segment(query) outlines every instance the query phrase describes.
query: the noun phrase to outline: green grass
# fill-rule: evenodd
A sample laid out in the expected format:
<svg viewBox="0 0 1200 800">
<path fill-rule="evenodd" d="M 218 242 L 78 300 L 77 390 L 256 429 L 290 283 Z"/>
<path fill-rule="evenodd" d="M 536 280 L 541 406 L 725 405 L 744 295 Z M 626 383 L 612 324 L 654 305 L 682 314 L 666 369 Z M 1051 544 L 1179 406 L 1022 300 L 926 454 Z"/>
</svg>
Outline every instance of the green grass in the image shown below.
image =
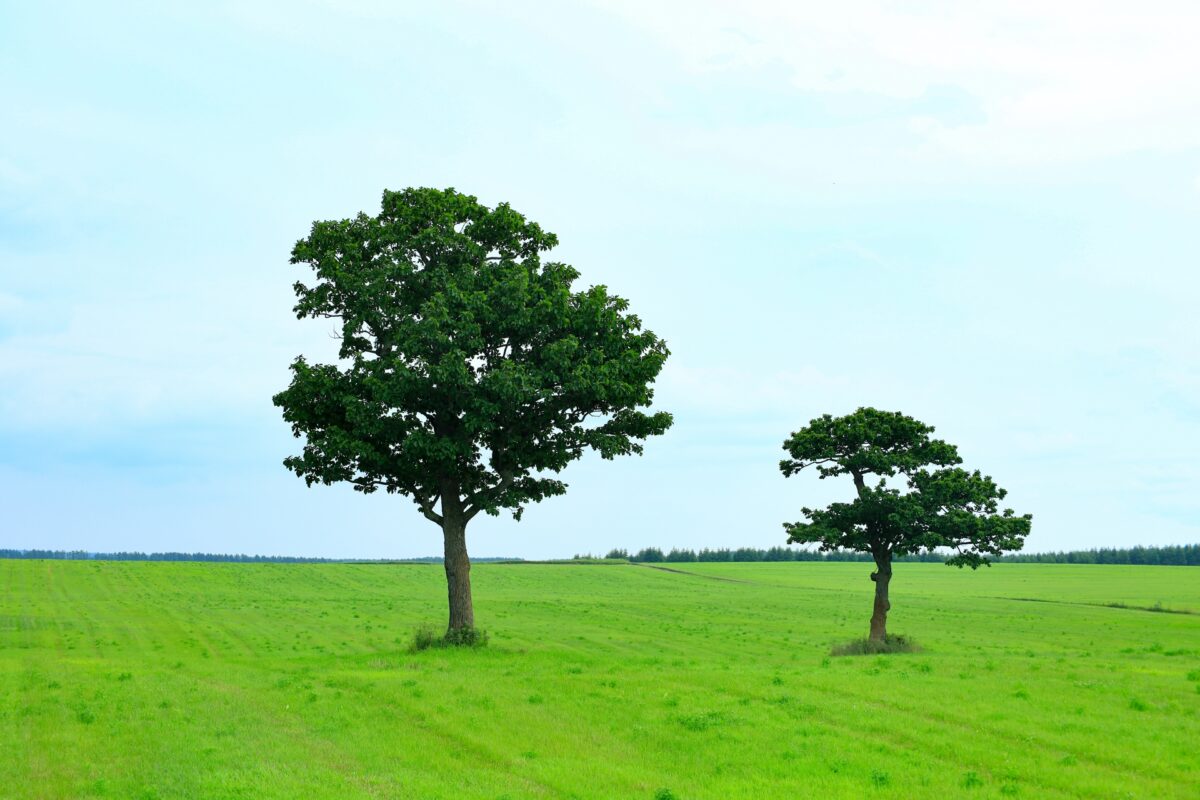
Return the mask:
<svg viewBox="0 0 1200 800">
<path fill-rule="evenodd" d="M 1200 569 L 1006 564 L 973 574 L 926 563 L 897 565 L 889 629 L 921 643 L 921 653 L 830 659 L 830 648 L 865 634 L 873 588 L 864 564 L 682 564 L 671 571 L 636 565 L 479 565 L 474 570 L 477 621 L 491 636 L 488 648 L 408 650 L 416 627 L 443 619 L 444 577 L 439 565 L 294 565 L 0 561 L 0 796 L 16 798 L 677 798 L 1187 798 L 1196 797 L 1200 774 L 1200 615 L 1155 613 L 1107 604 L 1200 611 Z"/>
</svg>

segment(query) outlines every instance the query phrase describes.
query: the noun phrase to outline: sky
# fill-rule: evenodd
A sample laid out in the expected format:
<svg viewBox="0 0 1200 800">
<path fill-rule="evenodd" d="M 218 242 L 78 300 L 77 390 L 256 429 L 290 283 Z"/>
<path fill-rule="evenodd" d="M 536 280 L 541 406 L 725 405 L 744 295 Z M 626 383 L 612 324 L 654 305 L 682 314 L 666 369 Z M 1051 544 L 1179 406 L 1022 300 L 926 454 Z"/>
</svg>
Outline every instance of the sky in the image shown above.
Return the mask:
<svg viewBox="0 0 1200 800">
<path fill-rule="evenodd" d="M 292 284 L 307 275 L 287 257 L 313 221 L 377 212 L 383 189 L 454 187 L 490 204 L 506 202 L 560 237 L 553 255 L 622 297 L 673 352 L 657 384 L 656 403 L 677 421 L 638 458 L 581 460 L 564 472 L 569 492 L 528 509 L 523 519 L 477 517 L 467 535 L 476 556 L 563 557 L 613 548 L 778 546 L 802 507 L 847 498 L 849 487 L 805 473 L 785 480 L 778 470 L 782 440 L 816 416 L 874 406 L 921 418 L 1009 491 L 1008 504 L 1035 519 L 1027 551 L 1200 542 L 1200 337 L 1195 316 L 1200 294 L 1200 12 L 1193 3 L 1033 2 L 766 2 L 394 3 L 390 2 L 0 3 L 0 547 L 251 553 L 380 559 L 440 554 L 441 533 L 405 498 L 306 485 L 280 464 L 300 447 L 272 404 L 296 355 L 333 359 L 332 325 L 294 318 Z"/>
</svg>

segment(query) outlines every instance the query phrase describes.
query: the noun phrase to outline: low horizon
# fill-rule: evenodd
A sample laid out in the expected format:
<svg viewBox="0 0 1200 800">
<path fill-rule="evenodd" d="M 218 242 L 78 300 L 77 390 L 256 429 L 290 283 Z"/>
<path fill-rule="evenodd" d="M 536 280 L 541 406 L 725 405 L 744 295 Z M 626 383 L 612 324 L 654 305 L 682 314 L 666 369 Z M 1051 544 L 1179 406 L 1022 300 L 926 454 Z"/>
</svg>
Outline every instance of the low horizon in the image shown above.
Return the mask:
<svg viewBox="0 0 1200 800">
<path fill-rule="evenodd" d="M 105 550 L 64 550 L 41 548 L 2 547 L 0 551 L 0 558 L 9 558 L 8 552 L 31 553 L 45 552 L 67 554 L 81 553 L 96 560 L 106 560 L 97 556 L 125 555 L 142 556 L 210 556 L 225 559 L 293 559 L 309 561 L 342 562 L 410 562 L 443 561 L 444 555 L 431 555 L 380 557 L 338 556 L 317 556 L 300 554 L 163 550 L 151 551 Z M 1109 552 L 1127 552 L 1139 550 L 1155 551 L 1200 548 L 1200 542 L 1163 545 L 1135 545 L 1127 547 L 1099 547 L 1076 550 L 1018 551 L 1008 552 L 994 559 L 997 563 L 1013 558 Z M 610 548 L 600 552 L 581 552 L 566 556 L 551 558 L 532 558 L 516 555 L 471 555 L 472 562 L 525 561 L 533 562 L 556 561 L 566 562 L 590 559 L 608 559 L 608 554 L 622 548 Z M 703 552 L 733 553 L 741 549 L 765 550 L 770 548 L 749 548 L 723 547 L 698 549 L 686 548 L 662 548 L 652 544 L 626 552 L 635 556 L 652 549 L 666 555 L 675 552 L 689 552 L 697 555 Z M 828 551 L 785 544 L 772 547 L 814 555 L 825 555 Z M 859 555 L 854 560 L 867 562 L 869 557 L 850 550 L 832 551 L 833 557 Z M 793 563 L 818 563 L 820 559 L 796 559 Z M 899 557 L 900 561 L 924 559 L 921 555 Z M 933 563 L 944 554 L 931 553 Z"/>
</svg>

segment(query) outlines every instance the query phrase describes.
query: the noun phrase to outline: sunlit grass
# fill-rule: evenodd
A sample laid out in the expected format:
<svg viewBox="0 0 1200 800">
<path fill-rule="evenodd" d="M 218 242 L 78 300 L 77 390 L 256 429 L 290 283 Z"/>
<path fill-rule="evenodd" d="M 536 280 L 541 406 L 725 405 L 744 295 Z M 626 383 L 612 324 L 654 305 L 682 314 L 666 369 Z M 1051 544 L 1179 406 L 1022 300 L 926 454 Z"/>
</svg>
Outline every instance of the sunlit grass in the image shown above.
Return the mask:
<svg viewBox="0 0 1200 800">
<path fill-rule="evenodd" d="M 445 579 L 439 565 L 281 565 L 0 561 L 0 796 L 19 798 L 522 798 L 1027 797 L 1192 797 L 1200 779 L 1200 616 L 1107 607 L 1105 603 L 1200 610 L 1200 572 L 1188 568 L 1002 565 L 974 574 L 923 563 L 897 565 L 889 629 L 921 642 L 921 653 L 830 659 L 831 647 L 866 634 L 873 587 L 862 564 L 694 564 L 681 574 L 629 565 L 478 565 L 474 570 L 477 622 L 491 634 L 487 648 L 410 649 L 415 629 L 444 619 Z"/>
</svg>

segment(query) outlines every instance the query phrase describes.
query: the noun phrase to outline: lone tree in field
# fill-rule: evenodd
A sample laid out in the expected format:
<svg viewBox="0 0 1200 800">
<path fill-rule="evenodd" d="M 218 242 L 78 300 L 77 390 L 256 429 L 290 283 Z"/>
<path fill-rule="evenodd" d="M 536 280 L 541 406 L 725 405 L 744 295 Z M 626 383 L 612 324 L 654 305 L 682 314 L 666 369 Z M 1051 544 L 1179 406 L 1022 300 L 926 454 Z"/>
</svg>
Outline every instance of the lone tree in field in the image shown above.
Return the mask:
<svg viewBox="0 0 1200 800">
<path fill-rule="evenodd" d="M 296 244 L 291 260 L 314 268 L 315 283 L 295 283 L 297 317 L 338 319 L 341 344 L 338 365 L 311 364 L 301 356 L 293 362 L 291 386 L 273 398 L 296 437 L 307 438 L 302 453 L 283 463 L 309 484 L 347 482 L 364 494 L 383 490 L 409 496 L 424 516 L 442 529 L 449 602 L 448 641 L 470 641 L 474 621 L 465 528 L 475 515 L 509 509 L 518 520 L 525 504 L 565 493 L 567 485 L 553 476 L 590 448 L 606 459 L 642 451 L 642 440 L 668 430 L 672 416 L 638 410 L 651 404 L 653 383 L 669 353 L 665 344 L 628 311 L 628 302 L 599 286 L 573 292 L 579 273 L 569 265 L 541 259 L 558 239 L 503 203 L 492 210 L 458 191 L 421 188 L 384 192 L 380 215 L 314 223 L 310 235 Z"/>
<path fill-rule="evenodd" d="M 929 437 L 935 429 L 901 413 L 862 408 L 849 415 L 837 418 L 825 414 L 788 438 L 783 445 L 790 456 L 779 464 L 785 477 L 814 466 L 822 479 L 850 475 L 857 495 L 850 503 L 834 503 L 823 509 L 802 508 L 808 522 L 785 523 L 789 543 L 818 543 L 822 552 L 843 549 L 870 553 L 874 560 L 875 601 L 870 630 L 871 640 L 885 641 L 893 558 L 946 547 L 954 551 L 945 563 L 961 567 L 991 565 L 988 556 L 1020 549 L 1031 528 L 1031 515 L 1016 516 L 1011 509 L 998 509 L 1007 492 L 978 471 L 969 472 L 956 466 L 962 462 L 954 445 Z M 906 482 L 905 491 L 888 486 L 888 480 L 900 475 Z"/>
</svg>

